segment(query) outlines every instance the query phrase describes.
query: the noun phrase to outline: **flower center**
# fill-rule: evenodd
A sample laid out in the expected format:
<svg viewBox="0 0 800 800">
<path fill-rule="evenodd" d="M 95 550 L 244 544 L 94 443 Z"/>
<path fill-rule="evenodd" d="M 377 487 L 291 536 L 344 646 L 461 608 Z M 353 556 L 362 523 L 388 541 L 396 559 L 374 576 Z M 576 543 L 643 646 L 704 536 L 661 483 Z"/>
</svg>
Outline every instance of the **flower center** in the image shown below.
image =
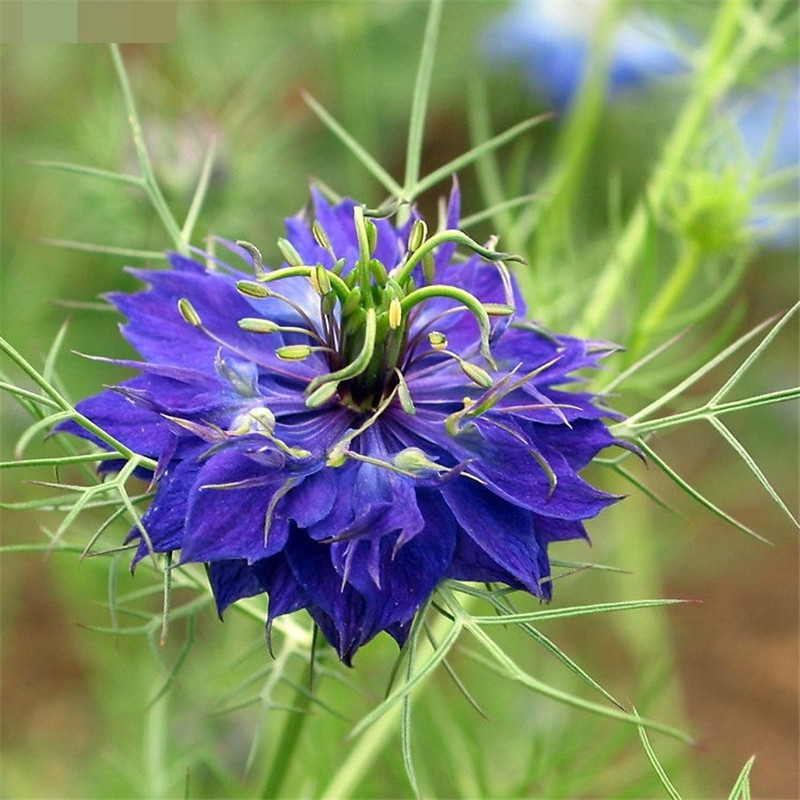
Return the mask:
<svg viewBox="0 0 800 800">
<path fill-rule="evenodd" d="M 460 230 L 445 229 L 429 236 L 425 222 L 418 218 L 412 225 L 399 263 L 389 270 L 375 255 L 379 230 L 362 206 L 353 209 L 358 258 L 348 271 L 346 260 L 337 256 L 322 225 L 315 220 L 311 229 L 318 244 L 332 255 L 333 267 L 306 264 L 289 240 L 279 239 L 278 246 L 288 265 L 271 270 L 264 267 L 260 252 L 252 243 L 237 242 L 252 258 L 256 279 L 236 283 L 240 293 L 253 298 L 276 298 L 290 305 L 303 324 L 283 325 L 263 317 L 247 317 L 238 321 L 239 327 L 250 332 L 292 334 L 301 341 L 276 347 L 276 354 L 284 361 L 304 360 L 316 352 L 324 357 L 329 370 L 311 379 L 305 391 L 307 407 L 315 408 L 334 400 L 365 413 L 379 408 L 396 392 L 404 409 L 413 414 L 413 403 L 404 375 L 409 365 L 434 356 L 435 364 L 450 365 L 454 360 L 471 381 L 487 389 L 493 385 L 487 370 L 473 361 L 480 355 L 490 368 L 495 369 L 490 349 L 491 317 L 513 315 L 513 300 L 504 260 L 520 260 L 477 243 Z M 505 303 L 484 303 L 460 287 L 434 282 L 436 249 L 447 242 L 463 245 L 501 269 L 507 290 Z M 453 312 L 470 313 L 477 321 L 480 335 L 473 352 L 460 354 L 449 351 L 446 338 L 431 327 L 439 317 Z M 287 278 L 309 280 L 319 301 L 318 308 L 305 308 L 267 285 Z M 417 322 L 423 304 L 436 299 L 450 301 L 454 305 L 422 322 Z M 202 321 L 185 298 L 178 304 L 186 321 L 202 329 Z"/>
</svg>

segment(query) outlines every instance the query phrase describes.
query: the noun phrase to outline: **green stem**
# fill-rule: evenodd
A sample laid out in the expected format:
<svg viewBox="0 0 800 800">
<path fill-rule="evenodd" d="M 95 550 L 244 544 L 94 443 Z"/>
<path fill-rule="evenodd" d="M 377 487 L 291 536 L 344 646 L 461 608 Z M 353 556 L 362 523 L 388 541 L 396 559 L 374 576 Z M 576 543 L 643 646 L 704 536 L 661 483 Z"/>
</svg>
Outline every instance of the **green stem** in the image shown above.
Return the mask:
<svg viewBox="0 0 800 800">
<path fill-rule="evenodd" d="M 366 369 L 372 357 L 375 347 L 377 321 L 375 310 L 371 308 L 367 310 L 364 327 L 364 338 L 360 351 L 350 363 L 341 369 L 315 378 L 309 384 L 307 390 L 309 395 L 322 385 L 337 382 L 356 377 Z"/>
<path fill-rule="evenodd" d="M 482 246 L 462 231 L 448 229 L 436 233 L 422 243 L 419 248 L 412 253 L 405 262 L 395 268 L 390 275 L 400 286 L 405 286 L 416 266 L 423 261 L 426 255 L 431 254 L 439 246 L 446 243 L 453 243 L 465 246 L 488 261 L 520 261 L 520 257 L 509 254 L 495 251 Z"/>
<path fill-rule="evenodd" d="M 139 465 L 152 469 L 156 469 L 156 462 L 150 459 L 137 454 L 108 434 L 100 427 L 83 415 L 75 410 L 71 403 L 49 382 L 6 340 L 0 337 L 0 351 L 5 352 L 22 370 L 29 377 L 38 385 L 55 404 L 89 432 L 93 433 L 127 460 L 137 459 Z"/>
<path fill-rule="evenodd" d="M 146 713 L 144 735 L 144 771 L 147 789 L 146 796 L 157 800 L 167 797 L 169 784 L 166 751 L 168 736 L 168 693 L 164 693 L 162 697 L 150 706 Z"/>
<path fill-rule="evenodd" d="M 415 85 L 409 125 L 403 193 L 403 197 L 409 198 L 418 182 L 424 138 L 424 126 L 438 35 L 442 12 L 443 0 L 432 0 L 429 11 Z M 404 215 L 409 212 L 405 208 Z"/>
<path fill-rule="evenodd" d="M 299 276 L 304 276 L 310 278 L 315 275 L 316 268 L 308 265 L 300 265 L 298 266 L 291 266 L 272 270 L 257 278 L 258 283 L 267 283 L 287 278 Z M 351 292 L 350 288 L 347 285 L 341 278 L 329 269 L 326 273 L 327 277 L 331 284 L 331 287 L 342 304 L 346 302 Z"/>
<path fill-rule="evenodd" d="M 632 363 L 643 355 L 651 337 L 663 323 L 680 299 L 696 275 L 701 264 L 701 249 L 695 240 L 688 240 L 683 243 L 682 251 L 678 261 L 668 278 L 645 310 L 635 326 L 628 349 L 629 359 Z"/>
<path fill-rule="evenodd" d="M 308 717 L 312 698 L 312 692 L 298 684 L 295 693 L 295 699 L 293 707 L 283 727 L 273 758 L 271 766 L 259 796 L 268 800 L 278 797 L 293 761 L 293 757 L 301 737 L 302 730 Z"/>
<path fill-rule="evenodd" d="M 379 716 L 372 721 L 369 716 L 361 721 L 352 735 L 358 737 L 328 786 L 319 794 L 320 800 L 343 800 L 351 795 L 363 780 L 380 754 L 400 730 L 404 707 L 403 702 L 394 702 Z M 437 642 L 440 647 L 448 636 L 454 634 L 453 621 L 442 616 L 434 622 L 432 637 L 420 640 L 417 646 L 416 663 L 424 664 L 432 657 L 435 651 L 431 641 Z M 477 597 L 466 597 L 461 607 L 467 609 L 477 602 Z"/>
<path fill-rule="evenodd" d="M 401 301 L 401 309 L 404 316 L 415 306 L 430 298 L 445 297 L 461 303 L 474 315 L 479 326 L 481 340 L 480 351 L 491 365 L 493 363 L 489 345 L 489 338 L 491 333 L 489 316 L 481 303 L 471 294 L 465 290 L 457 287 L 436 284 L 414 290 Z"/>
<path fill-rule="evenodd" d="M 320 795 L 320 800 L 341 800 L 350 796 L 353 790 L 370 771 L 374 762 L 398 731 L 402 712 L 402 705 L 397 703 L 370 726 L 369 734 L 362 735 L 351 749 L 331 782 Z"/>
<path fill-rule="evenodd" d="M 654 607 L 646 617 L 626 614 L 610 615 L 609 623 L 621 638 L 632 661 L 631 674 L 636 676 L 635 693 L 639 696 L 652 696 L 652 701 L 647 713 L 650 717 L 668 713 L 680 722 L 687 719 L 683 684 L 675 667 L 675 644 L 669 607 Z M 647 595 L 661 596 L 663 584 L 662 565 L 664 559 L 659 547 L 659 540 L 652 518 L 644 504 L 649 501 L 642 497 L 630 497 L 624 505 L 609 510 L 612 516 L 616 516 L 619 529 L 625 531 L 625 536 L 617 539 L 618 554 L 614 561 L 628 571 L 624 581 L 614 580 L 614 591 L 619 601 L 634 600 Z M 695 779 L 688 765 L 684 779 L 687 783 L 686 796 L 697 796 L 689 790 Z M 657 698 L 652 694 L 660 689 Z"/>
<path fill-rule="evenodd" d="M 582 318 L 579 333 L 590 335 L 601 329 L 619 298 L 634 266 L 639 259 L 646 244 L 652 219 L 659 216 L 676 185 L 685 161 L 701 134 L 713 104 L 728 91 L 764 41 L 748 30 L 744 24 L 749 7 L 747 0 L 730 0 L 721 4 L 704 54 L 703 63 L 696 76 L 693 90 L 676 123 L 664 148 L 663 155 L 617 243 L 615 250 L 596 282 Z M 737 48 L 737 37 L 744 28 L 745 32 L 741 45 Z"/>
<path fill-rule="evenodd" d="M 553 263 L 554 251 L 569 241 L 568 223 L 572 217 L 573 199 L 591 154 L 599 125 L 605 113 L 609 65 L 611 60 L 615 29 L 627 0 L 617 0 L 606 5 L 594 39 L 586 74 L 575 103 L 564 121 L 554 155 L 554 161 L 559 167 L 547 191 L 540 221 L 537 225 L 539 249 L 547 251 L 538 255 L 536 261 L 542 263 L 541 259 L 546 257 L 545 263 Z"/>
<path fill-rule="evenodd" d="M 118 44 L 110 44 L 111 53 L 122 91 L 129 123 L 146 191 L 151 202 L 176 248 L 183 253 L 188 253 L 187 245 L 183 238 L 182 232 L 166 201 L 154 174 L 148 150 L 145 142 L 141 125 L 127 71 Z"/>
<path fill-rule="evenodd" d="M 646 436 L 656 431 L 702 420 L 711 420 L 732 412 L 750 409 L 758 406 L 767 405 L 798 399 L 800 395 L 800 388 L 796 387 L 777 391 L 720 404 L 714 403 L 708 403 L 699 408 L 673 414 L 663 417 L 637 422 L 624 421 L 610 428 L 613 435 L 625 438 L 636 438 Z"/>
</svg>

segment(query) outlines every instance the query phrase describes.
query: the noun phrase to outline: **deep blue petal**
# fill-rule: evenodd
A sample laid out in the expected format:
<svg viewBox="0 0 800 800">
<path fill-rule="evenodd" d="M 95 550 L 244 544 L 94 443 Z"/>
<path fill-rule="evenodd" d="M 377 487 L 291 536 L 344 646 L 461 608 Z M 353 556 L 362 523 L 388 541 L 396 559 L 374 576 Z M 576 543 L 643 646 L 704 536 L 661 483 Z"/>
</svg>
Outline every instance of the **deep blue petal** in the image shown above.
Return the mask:
<svg viewBox="0 0 800 800">
<path fill-rule="evenodd" d="M 218 613 L 221 617 L 227 607 L 238 600 L 264 593 L 264 587 L 253 566 L 243 559 L 212 561 L 208 566 L 208 576 L 215 600 Z"/>
<path fill-rule="evenodd" d="M 536 425 L 532 428 L 534 440 L 541 445 L 546 445 L 549 452 L 557 450 L 573 470 L 579 470 L 589 464 L 600 451 L 618 443 L 601 421 L 596 419 L 573 421 L 570 426 Z"/>
<path fill-rule="evenodd" d="M 299 531 L 293 534 L 286 549 L 287 557 L 300 585 L 311 599 L 310 612 L 330 643 L 335 646 L 342 660 L 349 664 L 356 650 L 382 630 L 392 629 L 397 637 L 402 637 L 415 613 L 430 595 L 445 573 L 451 559 L 455 544 L 454 530 L 444 531 L 435 524 L 437 518 L 432 515 L 425 529 L 395 551 L 393 537 L 384 537 L 374 542 L 354 540 L 349 544 L 357 549 L 353 557 L 355 562 L 372 559 L 371 548 L 376 547 L 380 585 L 376 585 L 371 579 L 359 583 L 359 588 L 344 580 L 331 563 L 330 548 L 311 540 Z M 367 573 L 370 568 L 363 563 L 355 563 L 351 571 Z M 432 505 L 423 499 L 426 510 Z"/>
<path fill-rule="evenodd" d="M 187 487 L 191 487 L 200 469 L 199 463 L 193 457 L 188 459 L 172 462 L 165 470 L 159 480 L 155 496 L 141 521 L 147 533 L 147 540 L 142 535 L 137 525 L 131 531 L 127 541 L 138 541 L 139 545 L 134 560 L 134 565 L 151 552 L 167 552 L 179 550 L 183 546 L 184 528 L 187 516 L 190 493 Z"/>
<path fill-rule="evenodd" d="M 534 442 L 519 425 L 504 417 L 494 420 L 491 414 L 468 422 L 457 436 L 451 436 L 444 427 L 444 419 L 435 413 L 420 410 L 402 426 L 393 425 L 393 432 L 408 446 L 420 446 L 427 452 L 447 455 L 440 461 L 445 467 L 469 461 L 468 471 L 500 497 L 508 502 L 544 515 L 570 519 L 586 519 L 595 515 L 617 499 L 596 489 L 580 478 L 564 456 L 556 448 Z"/>
<path fill-rule="evenodd" d="M 121 329 L 126 338 L 148 361 L 192 368 L 210 373 L 215 372 L 215 358 L 221 347 L 225 354 L 233 354 L 289 377 L 296 376 L 297 381 L 306 381 L 320 372 L 325 363 L 314 355 L 303 362 L 294 363 L 291 370 L 275 355 L 274 348 L 282 343 L 280 339 L 267 340 L 265 335 L 243 331 L 238 324 L 239 319 L 255 316 L 253 307 L 237 289 L 233 279 L 221 273 L 190 271 L 161 271 L 129 270 L 150 285 L 149 289 L 132 295 L 112 294 L 108 298 L 129 320 Z M 190 301 L 208 333 L 187 323 L 178 310 L 178 301 L 184 298 Z"/>
<path fill-rule="evenodd" d="M 531 512 L 503 500 L 467 478 L 460 478 L 445 485 L 441 491 L 460 528 L 498 569 L 510 574 L 519 584 L 538 596 L 545 596 L 541 581 L 550 574 L 546 551 L 536 538 Z M 467 578 L 473 580 L 482 578 Z"/>
<path fill-rule="evenodd" d="M 270 469 L 235 450 L 228 450 L 217 454 L 205 461 L 192 484 L 185 487 L 190 497 L 182 554 L 182 562 L 199 562 L 226 559 L 245 559 L 251 562 L 263 559 L 280 551 L 287 540 L 289 523 L 279 516 L 269 512 L 273 495 L 285 486 L 286 478 L 280 471 Z"/>
<path fill-rule="evenodd" d="M 265 593 L 269 595 L 268 625 L 277 617 L 306 607 L 309 601 L 307 596 L 300 588 L 282 553 L 251 564 L 243 559 L 216 561 L 209 564 L 209 578 L 216 602 L 218 613 L 222 614 L 228 606 L 240 599 Z"/>
<path fill-rule="evenodd" d="M 110 435 L 141 455 L 157 459 L 161 453 L 173 446 L 176 435 L 166 420 L 153 410 L 135 403 L 128 397 L 113 390 L 108 390 L 79 402 L 76 409 Z M 89 440 L 102 447 L 107 448 L 97 436 L 73 421 L 66 421 L 56 429 L 61 432 L 67 432 Z"/>
</svg>

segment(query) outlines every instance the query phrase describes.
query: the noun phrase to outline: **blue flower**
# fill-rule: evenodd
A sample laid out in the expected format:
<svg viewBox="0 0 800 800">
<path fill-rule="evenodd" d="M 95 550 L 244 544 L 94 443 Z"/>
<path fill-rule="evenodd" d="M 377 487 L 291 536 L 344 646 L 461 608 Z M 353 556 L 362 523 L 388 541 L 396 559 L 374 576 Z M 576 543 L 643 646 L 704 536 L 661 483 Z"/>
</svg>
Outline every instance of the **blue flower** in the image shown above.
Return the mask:
<svg viewBox="0 0 800 800">
<path fill-rule="evenodd" d="M 205 562 L 219 612 L 242 597 L 268 594 L 268 626 L 278 616 L 305 608 L 346 664 L 360 646 L 384 630 L 402 645 L 416 613 L 443 579 L 499 583 L 550 599 L 549 543 L 586 537 L 583 522 L 617 499 L 588 485 L 578 474 L 601 449 L 616 443 L 602 419 L 609 416 L 592 393 L 567 387 L 611 349 L 610 345 L 550 333 L 525 320 L 523 300 L 499 253 L 482 247 L 458 230 L 459 193 L 453 188 L 442 231 L 431 235 L 415 211 L 403 225 L 365 216 L 364 208 L 347 199 L 333 206 L 314 191 L 314 222 L 302 215 L 287 220 L 288 237 L 278 242 L 286 262 L 278 269 L 266 269 L 255 245 L 225 243 L 249 267 L 247 274 L 218 261 L 171 254 L 169 271 L 132 270 L 149 287 L 139 293 L 110 295 L 110 301 L 128 320 L 121 330 L 144 360 L 115 362 L 138 369 L 139 375 L 78 404 L 79 411 L 132 449 L 157 461 L 154 500 L 130 539 L 137 546 L 135 562 L 152 552 L 180 551 L 180 563 Z M 75 424 L 61 429 L 98 441 Z M 458 247 L 471 249 L 470 258 L 459 257 Z"/>
<path fill-rule="evenodd" d="M 547 102 L 559 109 L 565 109 L 572 103 L 584 78 L 594 40 L 607 0 L 584 0 L 578 2 L 563 0 L 518 0 L 491 26 L 485 40 L 489 57 L 497 63 L 520 63 L 531 83 Z M 641 86 L 658 76 L 677 73 L 686 69 L 686 64 L 670 43 L 669 29 L 654 18 L 640 13 L 631 13 L 624 18 L 615 30 L 608 79 L 608 91 L 612 96 L 620 91 Z"/>
<path fill-rule="evenodd" d="M 763 245 L 776 249 L 791 249 L 800 246 L 800 230 L 798 226 L 798 207 L 800 197 L 800 71 L 792 69 L 770 75 L 759 89 L 738 92 L 726 104 L 722 112 L 731 121 L 736 140 L 723 156 L 741 169 L 742 154 L 750 163 L 750 172 L 756 170 L 768 178 L 772 175 L 783 175 L 779 184 L 758 193 L 754 201 L 750 226 L 755 236 Z"/>
</svg>

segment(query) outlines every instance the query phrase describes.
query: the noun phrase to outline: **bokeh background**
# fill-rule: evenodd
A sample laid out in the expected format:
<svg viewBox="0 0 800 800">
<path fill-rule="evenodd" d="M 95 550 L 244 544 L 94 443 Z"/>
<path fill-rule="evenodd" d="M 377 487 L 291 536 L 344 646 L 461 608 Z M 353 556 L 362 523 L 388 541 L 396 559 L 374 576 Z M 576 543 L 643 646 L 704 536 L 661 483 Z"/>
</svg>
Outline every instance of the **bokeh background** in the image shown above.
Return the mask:
<svg viewBox="0 0 800 800">
<path fill-rule="evenodd" d="M 745 760 L 755 752 L 754 797 L 795 798 L 798 787 L 798 533 L 711 430 L 698 425 L 658 438 L 658 451 L 719 504 L 773 542 L 771 548 L 747 538 L 682 495 L 653 468 L 637 467 L 637 474 L 679 510 L 676 515 L 635 494 L 591 526 L 593 545 L 566 543 L 554 556 L 614 565 L 630 574 L 587 572 L 559 581 L 556 604 L 664 596 L 697 599 L 703 604 L 542 626 L 547 633 L 618 697 L 695 733 L 703 747 L 690 750 L 659 737 L 654 741 L 685 797 L 726 796 Z M 164 649 L 143 636 L 110 635 L 90 628 L 110 624 L 106 602 L 111 581 L 122 595 L 159 583 L 145 568 L 130 576 L 125 555 L 79 561 L 77 553 L 14 553 L 2 555 L 2 777 L 7 798 L 182 796 L 187 777 L 190 797 L 246 796 L 266 759 L 278 709 L 264 722 L 257 696 L 270 667 L 259 624 L 231 613 L 221 625 L 207 604 L 190 625 L 178 620 Z M 312 178 L 372 205 L 382 200 L 381 189 L 303 103 L 303 90 L 320 100 L 390 172 L 401 177 L 410 100 L 426 11 L 423 2 L 200 2 L 179 4 L 176 43 L 122 47 L 158 176 L 179 219 L 188 207 L 206 149 L 216 141 L 217 154 L 208 197 L 197 225 L 198 245 L 207 233 L 251 240 L 274 262 L 283 219 L 305 206 Z M 81 358 L 72 351 L 129 358 L 114 315 L 94 307 L 103 292 L 138 288 L 122 267 L 141 260 L 54 245 L 45 238 L 161 252 L 170 243 L 143 194 L 123 186 L 29 164 L 45 158 L 134 173 L 138 169 L 109 52 L 105 46 L 25 44 L 2 49 L 2 334 L 35 363 L 44 357 L 65 320 L 69 328 L 56 368 L 69 397 L 80 398 L 124 376 L 124 371 Z M 524 694 L 461 655 L 456 662 L 490 718 L 480 719 L 443 675 L 417 706 L 415 753 L 438 795 L 650 797 L 660 792 L 632 731 Z M 497 66 L 486 31 L 507 6 L 501 2 L 454 0 L 446 2 L 426 131 L 423 169 L 433 169 L 472 146 L 469 111 L 475 79 L 486 94 L 494 132 L 551 107 L 513 62 Z M 571 209 L 577 252 L 588 274 L 608 250 L 608 186 L 621 187 L 616 201 L 624 213 L 641 188 L 685 96 L 687 77 L 677 74 L 658 86 L 610 102 L 594 135 L 589 168 Z M 797 406 L 750 411 L 731 424 L 791 507 L 797 509 Z M 796 250 L 758 251 L 735 299 L 737 333 L 790 306 L 798 298 Z M 381 696 L 393 655 L 391 642 L 378 640 L 359 654 L 354 671 L 325 680 L 319 691 L 351 723 Z M 296 765 L 293 784 L 315 794 L 348 749 L 348 721 L 318 712 L 304 733 L 307 756 Z M 146 707 L 181 656 L 186 656 L 170 690 L 169 781 L 149 784 Z M 526 192 L 549 172 L 562 119 L 556 118 L 527 134 L 524 149 L 502 151 L 500 164 L 523 175 Z M 746 380 L 753 392 L 798 384 L 796 324 L 780 337 Z M 407 795 L 396 737 L 378 759 L 356 796 L 389 797 Z M 3 545 L 42 544 L 59 522 L 44 512 L 2 511 Z M 702 41 L 714 15 L 715 3 L 646 3 L 648 10 Z M 2 501 L 13 504 L 41 496 L 51 472 L 3 473 Z M 5 461 L 28 421 L 11 399 L 2 397 L 2 453 Z M 502 640 L 526 666 L 541 658 L 541 675 L 568 689 L 571 684 L 530 642 L 516 640 Z M 482 193 L 473 169 L 461 174 L 467 214 L 481 209 Z M 645 389 L 616 403 L 628 413 L 641 405 Z M 633 488 L 597 473 L 604 486 L 630 494 Z M 556 314 L 541 306 L 531 314 L 551 325 Z M 124 526 L 107 531 L 109 547 L 124 537 Z M 605 335 L 612 340 L 626 334 L 621 319 Z M 420 201 L 430 211 L 445 183 Z M 247 756 L 259 729 L 254 765 L 246 772 Z M 723 380 L 714 373 L 701 388 L 709 392 Z M 776 45 L 775 60 L 795 57 Z M 78 527 L 69 540 L 84 544 Z"/>
</svg>

